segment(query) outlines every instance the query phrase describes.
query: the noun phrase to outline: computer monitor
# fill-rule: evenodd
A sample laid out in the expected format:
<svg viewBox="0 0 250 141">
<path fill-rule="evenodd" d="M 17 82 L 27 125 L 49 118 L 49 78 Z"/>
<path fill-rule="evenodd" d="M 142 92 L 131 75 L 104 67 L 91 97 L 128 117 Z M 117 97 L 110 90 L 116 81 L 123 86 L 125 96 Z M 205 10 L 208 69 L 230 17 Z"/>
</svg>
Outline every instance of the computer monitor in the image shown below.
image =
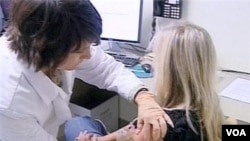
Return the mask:
<svg viewBox="0 0 250 141">
<path fill-rule="evenodd" d="M 104 40 L 119 41 L 124 42 L 139 43 L 140 41 L 140 34 L 142 15 L 142 0 L 90 0 L 100 14 L 102 18 L 103 22 L 103 32 L 100 37 Z"/>
</svg>

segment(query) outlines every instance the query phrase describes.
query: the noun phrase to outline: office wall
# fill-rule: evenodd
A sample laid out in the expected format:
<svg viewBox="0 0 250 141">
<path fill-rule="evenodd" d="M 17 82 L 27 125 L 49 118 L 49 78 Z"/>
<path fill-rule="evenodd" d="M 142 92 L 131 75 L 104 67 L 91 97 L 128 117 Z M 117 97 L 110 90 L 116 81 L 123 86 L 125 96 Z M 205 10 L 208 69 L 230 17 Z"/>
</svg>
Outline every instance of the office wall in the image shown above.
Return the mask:
<svg viewBox="0 0 250 141">
<path fill-rule="evenodd" d="M 218 65 L 223 68 L 233 70 L 246 72 L 250 73 L 250 16 L 249 12 L 250 6 L 250 0 L 183 0 L 183 15 L 182 19 L 190 21 L 203 27 L 208 30 L 213 39 L 216 48 L 218 59 Z M 162 18 L 158 18 L 158 25 L 167 24 L 173 20 Z M 152 3 L 153 0 L 144 0 L 144 3 L 147 3 L 146 8 L 153 8 L 148 5 Z M 149 33 L 148 29 L 144 27 L 145 33 Z M 153 14 L 146 13 L 149 17 Z"/>
<path fill-rule="evenodd" d="M 246 72 L 250 72 L 250 24 L 250 16 L 249 12 L 250 6 L 250 0 L 184 0 L 183 18 L 191 21 L 202 26 L 207 29 L 213 38 L 216 49 L 218 56 L 218 60 L 219 66 L 224 68 L 229 69 Z"/>
</svg>

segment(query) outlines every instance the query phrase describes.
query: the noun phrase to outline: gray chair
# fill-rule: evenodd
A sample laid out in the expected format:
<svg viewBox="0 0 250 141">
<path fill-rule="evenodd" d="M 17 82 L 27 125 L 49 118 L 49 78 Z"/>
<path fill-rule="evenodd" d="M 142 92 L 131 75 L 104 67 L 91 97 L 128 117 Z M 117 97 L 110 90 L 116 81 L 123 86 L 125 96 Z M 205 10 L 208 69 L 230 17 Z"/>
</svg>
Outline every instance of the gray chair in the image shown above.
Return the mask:
<svg viewBox="0 0 250 141">
<path fill-rule="evenodd" d="M 4 16 L 2 11 L 2 7 L 0 5 L 0 31 L 1 31 L 0 35 L 2 35 L 3 28 L 4 22 Z"/>
<path fill-rule="evenodd" d="M 1 36 L 2 34 L 5 30 L 5 29 L 7 26 L 7 22 L 9 18 L 10 8 L 11 0 L 1 0 L 0 3 L 0 28 Z"/>
<path fill-rule="evenodd" d="M 5 19 L 8 19 L 9 15 L 10 6 L 11 2 L 11 0 L 1 0 L 0 3 L 0 5 L 2 9 L 3 14 Z"/>
</svg>

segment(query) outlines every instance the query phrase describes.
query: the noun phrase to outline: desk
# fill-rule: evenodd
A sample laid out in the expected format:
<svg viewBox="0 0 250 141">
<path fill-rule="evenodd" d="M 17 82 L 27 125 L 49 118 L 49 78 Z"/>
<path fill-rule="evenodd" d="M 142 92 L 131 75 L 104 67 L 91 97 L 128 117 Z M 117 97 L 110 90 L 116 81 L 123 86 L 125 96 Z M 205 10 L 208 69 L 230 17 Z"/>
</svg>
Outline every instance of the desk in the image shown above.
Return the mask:
<svg viewBox="0 0 250 141">
<path fill-rule="evenodd" d="M 243 123 L 250 124 L 250 104 L 239 101 L 232 99 L 226 97 L 220 96 L 220 101 L 222 109 L 223 112 L 225 116 L 229 116 L 236 119 L 241 123 Z M 249 75 L 245 75 L 233 73 L 225 72 L 218 72 L 218 74 L 216 88 L 217 93 L 221 92 L 227 86 L 235 79 L 239 77 L 240 78 L 242 78 L 250 80 L 250 76 Z M 124 100 L 122 99 L 121 98 L 119 103 L 120 105 L 120 118 L 128 121 L 132 120 L 136 115 L 136 107 L 134 104 L 130 104 Z M 153 78 L 147 78 L 145 79 L 141 79 L 142 83 L 143 81 L 149 89 L 152 90 L 154 89 L 154 85 Z M 129 112 L 131 115 L 126 114 Z"/>
<path fill-rule="evenodd" d="M 226 97 L 220 96 L 220 101 L 222 110 L 225 116 L 229 116 L 236 119 L 241 122 L 244 123 L 250 124 L 250 104 L 246 103 Z M 223 72 L 219 71 L 217 74 L 216 91 L 218 94 L 225 88 L 234 80 L 237 78 L 242 78 L 250 80 L 250 76 L 248 75 L 234 73 L 228 72 Z M 135 104 L 127 102 L 127 101 L 120 97 L 119 102 L 119 108 L 120 106 L 119 113 L 119 117 L 124 120 L 129 121 L 130 121 L 137 116 L 137 108 Z M 140 80 L 151 90 L 154 90 L 154 85 L 153 78 L 146 78 Z M 139 53 L 132 50 L 128 50 L 124 49 L 121 51 L 127 55 L 133 55 L 144 56 L 141 54 L 137 54 Z"/>
<path fill-rule="evenodd" d="M 225 116 L 229 116 L 234 118 L 240 121 L 247 122 L 249 125 L 250 123 L 250 104 L 229 98 L 221 96 L 220 97 L 220 101 L 222 109 L 223 112 Z M 218 75 L 217 86 L 217 90 L 218 94 L 220 92 L 228 86 L 231 82 L 237 78 L 241 78 L 250 80 L 250 76 L 248 75 L 239 74 L 235 73 L 223 72 L 219 72 Z"/>
</svg>

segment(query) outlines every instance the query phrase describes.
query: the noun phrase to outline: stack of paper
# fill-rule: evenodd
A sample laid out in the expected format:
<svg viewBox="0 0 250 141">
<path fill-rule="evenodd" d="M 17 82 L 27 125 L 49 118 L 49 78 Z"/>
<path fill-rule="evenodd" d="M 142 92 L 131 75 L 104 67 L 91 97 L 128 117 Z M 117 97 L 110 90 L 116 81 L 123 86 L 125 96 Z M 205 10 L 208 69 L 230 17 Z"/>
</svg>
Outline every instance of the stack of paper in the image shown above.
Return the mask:
<svg viewBox="0 0 250 141">
<path fill-rule="evenodd" d="M 250 80 L 240 78 L 236 78 L 233 82 L 228 85 L 220 94 L 222 96 L 228 97 L 233 99 L 248 103 L 250 103 Z"/>
</svg>

